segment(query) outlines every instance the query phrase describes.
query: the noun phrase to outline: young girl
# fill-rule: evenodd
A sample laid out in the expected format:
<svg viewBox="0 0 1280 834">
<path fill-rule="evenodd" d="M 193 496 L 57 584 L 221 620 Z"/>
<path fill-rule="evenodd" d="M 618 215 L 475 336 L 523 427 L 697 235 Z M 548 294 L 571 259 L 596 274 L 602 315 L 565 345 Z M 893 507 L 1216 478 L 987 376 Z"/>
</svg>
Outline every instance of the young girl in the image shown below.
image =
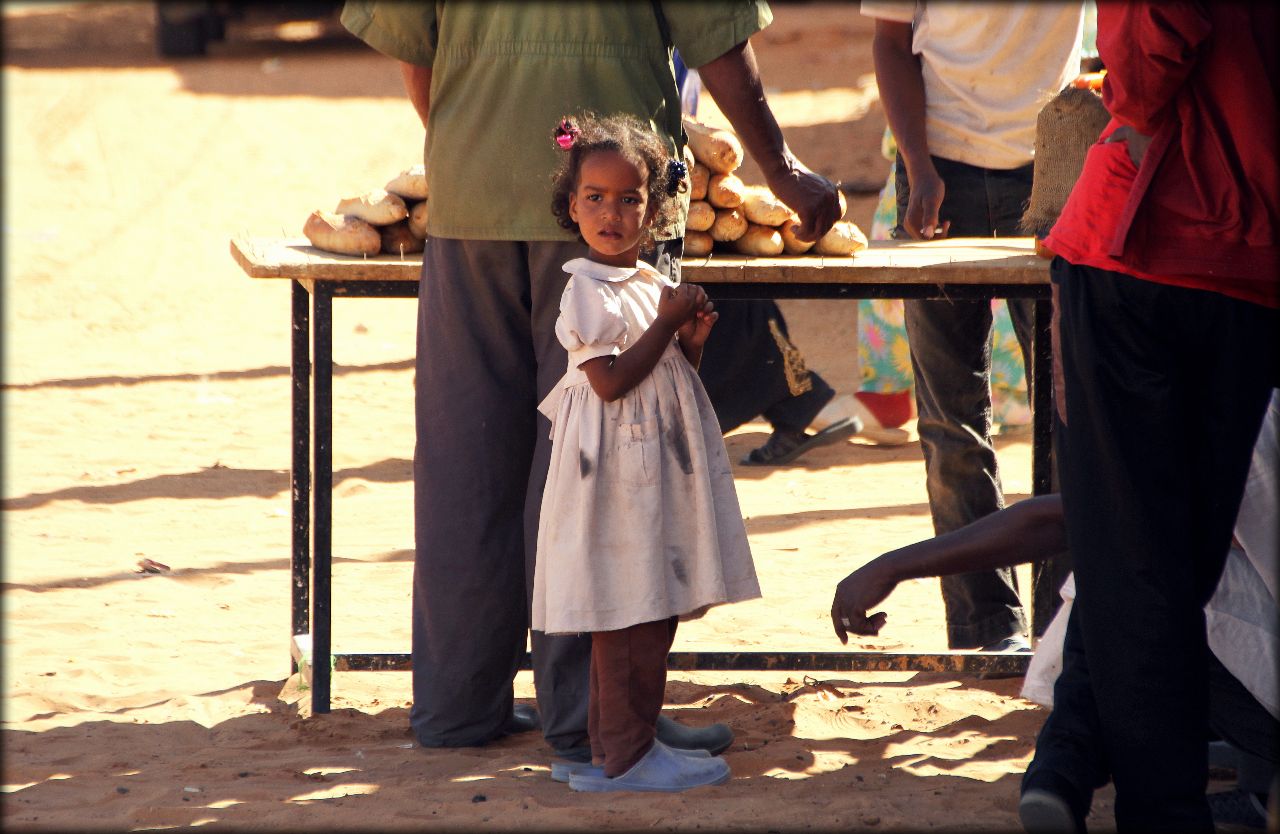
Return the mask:
<svg viewBox="0 0 1280 834">
<path fill-rule="evenodd" d="M 541 511 L 533 594 L 533 628 L 549 633 L 592 633 L 588 726 L 594 766 L 575 768 L 569 786 L 582 791 L 676 791 L 726 781 L 730 773 L 722 758 L 668 748 L 654 737 L 664 697 L 666 660 L 679 618 L 698 617 L 712 605 L 760 596 L 724 443 L 695 368 L 717 315 L 701 287 L 674 284 L 637 256 L 652 227 L 669 222 L 685 178 L 684 165 L 670 159 L 660 138 L 632 116 L 586 116 L 561 122 L 555 137 L 565 154 L 556 176 L 553 210 L 562 226 L 578 234 L 589 247 L 589 257 L 570 260 L 555 333 L 570 355 L 566 374 L 538 408 L 552 420 L 553 451 Z"/>
</svg>

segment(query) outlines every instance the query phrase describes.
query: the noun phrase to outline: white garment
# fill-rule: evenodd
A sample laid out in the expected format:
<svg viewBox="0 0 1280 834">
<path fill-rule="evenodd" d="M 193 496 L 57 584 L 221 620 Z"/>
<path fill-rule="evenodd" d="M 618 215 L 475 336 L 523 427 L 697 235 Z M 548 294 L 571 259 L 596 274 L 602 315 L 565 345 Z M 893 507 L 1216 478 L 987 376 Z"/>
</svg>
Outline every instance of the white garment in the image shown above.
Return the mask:
<svg viewBox="0 0 1280 834">
<path fill-rule="evenodd" d="M 647 264 L 624 269 L 577 258 L 564 265 L 571 277 L 562 296 L 556 334 L 569 353 L 567 373 L 538 408 L 552 420 L 552 454 L 541 509 L 533 593 L 532 628 L 553 634 L 616 630 L 673 616 L 696 617 L 713 605 L 761 596 L 727 455 L 712 406 L 696 373 L 674 339 L 648 377 L 618 400 L 606 404 L 593 390 L 579 366 L 589 359 L 619 354 L 637 341 L 655 319 L 659 294 L 671 282 Z"/>
<path fill-rule="evenodd" d="M 1244 546 L 1230 548 L 1217 589 L 1205 608 L 1208 646 L 1218 659 L 1274 717 L 1280 719 L 1280 685 L 1275 674 L 1280 665 L 1280 604 L 1276 590 L 1280 584 L 1280 541 L 1277 537 L 1276 522 L 1280 515 L 1280 496 L 1276 482 L 1280 455 L 1280 391 L 1274 391 L 1257 440 L 1235 528 L 1235 537 Z M 1050 708 L 1053 704 L 1053 685 L 1062 668 L 1063 646 L 1067 620 L 1075 595 L 1074 576 L 1069 574 L 1060 592 L 1064 601 L 1037 646 L 1024 680 L 1021 696 Z"/>
<path fill-rule="evenodd" d="M 1215 593 L 1205 608 L 1208 646 L 1231 674 L 1237 678 L 1272 715 L 1280 720 L 1280 694 L 1276 671 L 1280 668 L 1280 612 L 1278 605 L 1280 578 L 1280 538 L 1277 533 L 1277 521 L 1280 517 L 1280 499 L 1277 482 L 1280 466 L 1280 391 L 1274 391 L 1255 448 L 1235 528 L 1235 536 L 1242 548 L 1232 548 Z"/>
<path fill-rule="evenodd" d="M 860 8 L 863 15 L 913 25 L 912 50 L 920 59 L 925 91 L 927 141 L 930 154 L 980 167 L 1007 170 L 1032 162 L 1037 117 L 1042 106 L 1079 74 L 1084 22 L 1084 2 L 892 2 L 888 0 L 863 1 Z"/>
</svg>

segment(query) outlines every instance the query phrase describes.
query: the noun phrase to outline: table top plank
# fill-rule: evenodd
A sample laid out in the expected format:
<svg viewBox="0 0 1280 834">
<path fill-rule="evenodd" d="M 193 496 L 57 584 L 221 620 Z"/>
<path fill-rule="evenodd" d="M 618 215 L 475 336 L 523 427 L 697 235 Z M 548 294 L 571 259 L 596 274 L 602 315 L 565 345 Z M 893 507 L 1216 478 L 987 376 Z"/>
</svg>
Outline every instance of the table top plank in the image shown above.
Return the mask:
<svg viewBox="0 0 1280 834">
<path fill-rule="evenodd" d="M 687 281 L 702 283 L 855 284 L 1048 284 L 1048 260 L 1035 255 L 1032 237 L 995 239 L 965 238 L 934 241 L 873 241 L 869 248 L 849 257 L 795 256 L 767 258 L 719 254 L 682 260 L 682 273 Z M 315 248 L 304 238 L 236 237 L 231 240 L 231 255 L 250 278 L 328 281 L 417 281 L 422 261 L 420 255 L 363 257 L 336 255 Z"/>
</svg>

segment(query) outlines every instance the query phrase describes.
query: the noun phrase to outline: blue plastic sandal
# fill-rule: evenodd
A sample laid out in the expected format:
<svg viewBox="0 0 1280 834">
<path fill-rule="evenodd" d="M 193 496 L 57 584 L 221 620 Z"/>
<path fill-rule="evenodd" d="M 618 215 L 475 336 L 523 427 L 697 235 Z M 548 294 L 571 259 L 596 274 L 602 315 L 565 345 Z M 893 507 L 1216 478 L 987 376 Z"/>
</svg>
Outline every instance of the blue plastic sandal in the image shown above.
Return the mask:
<svg viewBox="0 0 1280 834">
<path fill-rule="evenodd" d="M 563 761 L 565 762 L 553 762 L 551 766 L 551 777 L 554 782 L 569 783 L 573 774 L 583 774 L 593 776 L 604 777 L 603 767 L 594 765 L 588 762 Z M 711 758 L 711 753 L 704 749 L 693 749 L 687 750 L 676 748 L 671 748 L 673 752 L 686 756 L 697 758 Z"/>
<path fill-rule="evenodd" d="M 574 791 L 593 792 L 635 791 L 640 792 L 677 792 L 704 786 L 721 784 L 730 778 L 731 772 L 723 758 L 682 755 L 655 739 L 653 746 L 632 768 L 622 775 L 611 778 L 586 772 L 570 774 L 569 785 Z"/>
</svg>

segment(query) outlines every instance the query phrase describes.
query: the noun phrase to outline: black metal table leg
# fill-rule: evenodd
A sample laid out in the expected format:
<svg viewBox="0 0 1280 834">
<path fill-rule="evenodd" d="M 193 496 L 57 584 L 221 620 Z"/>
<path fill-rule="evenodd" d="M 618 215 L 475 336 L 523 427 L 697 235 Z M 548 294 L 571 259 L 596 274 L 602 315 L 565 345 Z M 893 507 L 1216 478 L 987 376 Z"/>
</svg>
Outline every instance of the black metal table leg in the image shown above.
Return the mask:
<svg viewBox="0 0 1280 834">
<path fill-rule="evenodd" d="M 314 435 L 312 469 L 313 534 L 312 655 L 312 713 L 325 713 L 330 710 L 331 654 L 332 437 L 332 310 L 333 287 L 323 282 L 316 282 L 312 293 L 313 393 Z"/>
<path fill-rule="evenodd" d="M 1049 494 L 1053 489 L 1052 456 L 1053 395 L 1051 326 L 1052 314 L 1052 298 L 1042 297 L 1034 300 L 1034 324 L 1033 357 L 1030 389 L 1033 409 L 1033 495 Z M 1032 565 L 1031 627 L 1033 635 L 1042 636 L 1055 612 L 1059 601 L 1058 584 L 1055 579 L 1059 572 L 1053 555 L 1047 555 Z"/>
<path fill-rule="evenodd" d="M 292 458 L 290 479 L 291 503 L 291 632 L 294 636 L 310 633 L 310 427 L 311 410 L 310 405 L 310 325 L 308 292 L 300 281 L 291 281 L 291 364 Z M 298 671 L 291 651 L 291 671 Z"/>
</svg>

